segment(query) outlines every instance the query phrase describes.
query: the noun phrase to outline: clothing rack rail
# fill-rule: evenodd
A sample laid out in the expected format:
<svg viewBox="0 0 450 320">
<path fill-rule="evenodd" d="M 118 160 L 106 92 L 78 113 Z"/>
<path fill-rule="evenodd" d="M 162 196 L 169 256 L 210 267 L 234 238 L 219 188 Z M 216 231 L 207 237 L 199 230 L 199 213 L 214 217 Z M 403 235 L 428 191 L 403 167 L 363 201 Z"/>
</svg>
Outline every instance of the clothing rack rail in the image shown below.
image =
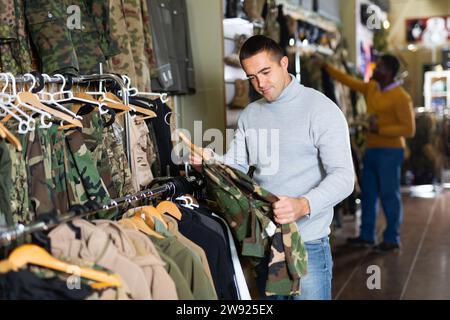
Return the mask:
<svg viewBox="0 0 450 320">
<path fill-rule="evenodd" d="M 124 82 L 120 76 L 114 74 L 104 73 L 105 74 L 100 74 L 82 75 L 69 78 L 72 83 L 80 83 L 94 81 L 100 81 L 111 80 L 117 83 L 121 90 L 122 98 L 124 105 L 129 105 L 129 98 L 128 94 L 127 87 Z M 130 159 L 130 152 L 131 154 L 130 145 L 129 114 L 125 112 L 125 122 L 124 126 L 125 134 L 125 141 L 126 148 L 127 158 Z M 15 83 L 27 83 L 32 81 L 32 77 L 20 76 L 15 76 L 14 79 Z M 43 79 L 46 83 L 57 84 L 62 83 L 63 80 L 59 77 L 49 77 L 51 78 Z"/>
<path fill-rule="evenodd" d="M 4 231 L 0 232 L 0 246 L 7 244 L 25 235 L 31 234 L 35 232 L 48 230 L 62 223 L 68 222 L 74 219 L 83 218 L 118 206 L 126 202 L 131 203 L 136 200 L 149 199 L 153 199 L 158 196 L 162 196 L 168 192 L 175 194 L 177 186 L 174 182 L 166 182 L 160 186 L 153 188 L 140 191 L 134 194 L 125 196 L 120 198 L 114 199 L 108 204 L 96 210 L 80 213 L 74 211 L 70 211 L 61 215 L 49 222 L 39 221 L 32 223 L 28 225 L 18 224 Z M 193 184 L 198 183 L 198 177 L 195 176 L 183 177 L 188 183 Z"/>
</svg>

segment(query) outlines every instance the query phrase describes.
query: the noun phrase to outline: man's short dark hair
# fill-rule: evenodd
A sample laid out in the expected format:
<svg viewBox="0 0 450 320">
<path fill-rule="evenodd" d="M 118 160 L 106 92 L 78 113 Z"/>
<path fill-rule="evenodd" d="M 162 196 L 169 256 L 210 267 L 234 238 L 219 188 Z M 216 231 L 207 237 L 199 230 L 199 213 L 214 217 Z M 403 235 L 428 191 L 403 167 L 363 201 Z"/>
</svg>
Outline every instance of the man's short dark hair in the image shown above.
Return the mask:
<svg viewBox="0 0 450 320">
<path fill-rule="evenodd" d="M 255 35 L 246 40 L 241 49 L 239 54 L 239 58 L 241 62 L 246 59 L 251 57 L 261 52 L 266 51 L 272 54 L 272 57 L 279 61 L 284 55 L 283 49 L 281 48 L 279 44 L 272 39 L 263 35 Z"/>
<path fill-rule="evenodd" d="M 400 67 L 400 63 L 398 59 L 394 56 L 390 54 L 385 54 L 380 57 L 380 58 L 386 66 L 387 67 L 392 71 L 392 77 L 394 77 L 398 74 Z"/>
</svg>

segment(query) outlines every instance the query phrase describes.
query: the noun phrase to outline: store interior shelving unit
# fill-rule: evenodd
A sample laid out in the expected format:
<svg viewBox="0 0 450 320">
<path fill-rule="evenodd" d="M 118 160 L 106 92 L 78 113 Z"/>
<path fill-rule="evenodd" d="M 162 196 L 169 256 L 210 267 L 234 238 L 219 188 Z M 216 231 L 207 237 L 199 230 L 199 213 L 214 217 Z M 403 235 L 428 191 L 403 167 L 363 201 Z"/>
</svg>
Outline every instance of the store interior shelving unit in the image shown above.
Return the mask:
<svg viewBox="0 0 450 320">
<path fill-rule="evenodd" d="M 438 115 L 442 115 L 447 112 L 450 107 L 450 70 L 446 70 L 442 71 L 431 71 L 425 72 L 424 92 L 425 102 L 425 108 L 433 110 Z"/>
</svg>

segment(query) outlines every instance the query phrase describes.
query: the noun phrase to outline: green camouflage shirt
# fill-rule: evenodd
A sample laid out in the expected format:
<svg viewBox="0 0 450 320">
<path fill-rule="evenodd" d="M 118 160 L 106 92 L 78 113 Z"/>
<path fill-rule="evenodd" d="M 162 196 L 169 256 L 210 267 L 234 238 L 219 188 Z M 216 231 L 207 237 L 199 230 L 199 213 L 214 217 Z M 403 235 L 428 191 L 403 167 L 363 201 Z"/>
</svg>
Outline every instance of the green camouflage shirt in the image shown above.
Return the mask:
<svg viewBox="0 0 450 320">
<path fill-rule="evenodd" d="M 268 278 L 266 284 L 266 295 L 296 295 L 300 294 L 299 279 L 306 274 L 307 264 L 307 252 L 295 223 L 275 225 L 273 221 L 272 204 L 279 200 L 276 196 L 256 184 L 244 173 L 223 164 L 214 161 L 210 163 L 204 162 L 203 166 L 208 182 L 208 192 L 212 200 L 216 201 L 233 232 L 242 247 L 241 255 L 254 257 L 258 260 L 268 253 L 270 254 Z"/>
<path fill-rule="evenodd" d="M 25 14 L 31 39 L 37 51 L 40 61 L 42 72 L 49 73 L 91 74 L 99 72 L 99 62 L 105 66 L 106 58 L 117 53 L 116 45 L 112 41 L 111 34 L 107 34 L 109 30 L 108 24 L 109 18 L 108 13 L 104 11 L 109 5 L 98 1 L 78 0 L 44 0 L 40 1 L 30 0 L 25 0 Z"/>
</svg>

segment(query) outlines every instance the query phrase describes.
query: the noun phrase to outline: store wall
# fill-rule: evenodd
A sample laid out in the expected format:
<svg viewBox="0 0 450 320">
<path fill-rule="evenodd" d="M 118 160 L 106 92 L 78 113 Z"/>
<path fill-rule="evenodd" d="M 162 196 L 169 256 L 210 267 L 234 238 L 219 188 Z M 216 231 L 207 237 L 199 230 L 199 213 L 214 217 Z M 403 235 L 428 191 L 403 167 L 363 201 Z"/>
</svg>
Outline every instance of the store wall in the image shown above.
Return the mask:
<svg viewBox="0 0 450 320">
<path fill-rule="evenodd" d="M 438 15 L 450 15 L 450 0 L 390 0 L 390 9 L 389 19 L 391 23 L 388 40 L 390 48 L 401 58 L 407 67 L 409 75 L 405 82 L 404 86 L 412 96 L 415 106 L 423 106 L 423 65 L 432 63 L 432 53 L 430 49 L 424 48 L 418 48 L 415 52 L 408 50 L 406 38 L 406 27 L 405 20 L 420 17 L 428 17 Z M 437 49 L 437 62 L 442 61 L 441 49 Z"/>
<path fill-rule="evenodd" d="M 341 22 L 341 30 L 346 46 L 348 53 L 348 61 L 356 64 L 356 29 L 355 6 L 356 0 L 342 0 L 339 4 L 340 8 Z"/>
<path fill-rule="evenodd" d="M 187 4 L 192 51 L 194 63 L 197 90 L 195 94 L 177 97 L 176 101 L 177 123 L 178 128 L 188 129 L 194 135 L 194 121 L 202 121 L 203 133 L 206 129 L 215 128 L 225 132 L 225 108 L 223 54 L 223 9 L 221 0 L 187 0 Z"/>
</svg>

